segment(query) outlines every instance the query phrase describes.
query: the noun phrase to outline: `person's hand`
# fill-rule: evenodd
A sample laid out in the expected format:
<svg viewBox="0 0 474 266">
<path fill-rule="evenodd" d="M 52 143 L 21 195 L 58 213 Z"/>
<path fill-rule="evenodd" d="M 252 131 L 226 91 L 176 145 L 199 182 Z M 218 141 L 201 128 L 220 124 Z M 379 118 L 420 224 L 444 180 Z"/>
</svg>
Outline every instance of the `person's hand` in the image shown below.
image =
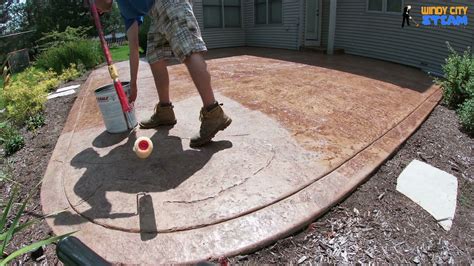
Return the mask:
<svg viewBox="0 0 474 266">
<path fill-rule="evenodd" d="M 110 12 L 112 8 L 113 0 L 95 0 L 96 7 L 99 13 L 101 13 Z"/>
<path fill-rule="evenodd" d="M 137 97 L 137 86 L 136 82 L 131 82 L 130 85 L 131 90 L 130 93 L 129 102 L 131 103 L 135 102 L 135 101 Z"/>
</svg>

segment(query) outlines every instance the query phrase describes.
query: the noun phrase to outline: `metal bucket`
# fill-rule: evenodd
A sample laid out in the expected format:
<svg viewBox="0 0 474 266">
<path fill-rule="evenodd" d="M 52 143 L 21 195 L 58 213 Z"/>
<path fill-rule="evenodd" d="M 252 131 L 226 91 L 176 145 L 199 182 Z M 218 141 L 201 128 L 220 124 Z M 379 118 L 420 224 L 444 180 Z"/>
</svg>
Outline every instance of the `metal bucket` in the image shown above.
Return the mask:
<svg viewBox="0 0 474 266">
<path fill-rule="evenodd" d="M 99 88 L 95 90 L 96 99 L 104 121 L 107 132 L 112 133 L 119 133 L 127 131 L 129 128 L 118 97 L 113 84 L 110 84 Z M 127 97 L 131 96 L 130 95 L 130 87 L 129 82 L 122 82 L 122 86 Z M 131 116 L 132 120 L 131 123 L 134 127 L 138 124 L 135 116 L 135 111 L 133 105 L 131 105 Z"/>
</svg>

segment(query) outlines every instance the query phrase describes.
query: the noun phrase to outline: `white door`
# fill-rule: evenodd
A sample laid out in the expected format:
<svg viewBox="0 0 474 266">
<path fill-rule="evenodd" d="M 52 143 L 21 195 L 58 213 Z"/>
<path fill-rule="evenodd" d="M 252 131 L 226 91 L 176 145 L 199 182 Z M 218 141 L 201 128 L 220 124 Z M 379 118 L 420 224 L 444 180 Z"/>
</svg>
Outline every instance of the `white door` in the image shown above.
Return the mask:
<svg viewBox="0 0 474 266">
<path fill-rule="evenodd" d="M 305 33 L 305 46 L 320 46 L 320 28 L 319 30 L 320 22 L 320 0 L 306 0 Z"/>
</svg>

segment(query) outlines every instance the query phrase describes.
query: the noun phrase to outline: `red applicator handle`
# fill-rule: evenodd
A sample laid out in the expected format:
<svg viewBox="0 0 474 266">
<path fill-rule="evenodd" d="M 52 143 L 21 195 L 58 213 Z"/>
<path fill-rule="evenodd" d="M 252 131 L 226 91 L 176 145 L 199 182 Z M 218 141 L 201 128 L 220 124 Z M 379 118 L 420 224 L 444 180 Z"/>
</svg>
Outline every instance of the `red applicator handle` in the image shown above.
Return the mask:
<svg viewBox="0 0 474 266">
<path fill-rule="evenodd" d="M 115 89 L 118 95 L 121 104 L 122 110 L 127 116 L 127 119 L 130 114 L 131 110 L 127 97 L 124 91 L 121 83 L 118 78 L 118 74 L 116 69 L 112 61 L 112 58 L 106 41 L 104 35 L 96 5 L 94 0 L 89 0 L 92 17 L 93 15 L 95 25 L 98 32 L 99 37 L 102 49 L 104 53 L 107 64 L 109 69 L 109 73 L 113 81 Z"/>
</svg>

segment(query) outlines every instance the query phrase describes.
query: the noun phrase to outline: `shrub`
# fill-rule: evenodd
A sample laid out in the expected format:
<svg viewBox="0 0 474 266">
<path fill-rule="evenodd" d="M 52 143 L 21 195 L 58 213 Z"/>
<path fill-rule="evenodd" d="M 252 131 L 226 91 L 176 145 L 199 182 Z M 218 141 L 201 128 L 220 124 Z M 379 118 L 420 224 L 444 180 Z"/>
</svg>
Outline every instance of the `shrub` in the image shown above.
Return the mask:
<svg viewBox="0 0 474 266">
<path fill-rule="evenodd" d="M 22 148 L 24 145 L 24 140 L 22 136 L 10 123 L 6 122 L 2 122 L 1 124 L 0 122 L 0 144 L 2 144 L 5 152 L 6 157 L 7 156 L 11 155 Z"/>
<path fill-rule="evenodd" d="M 69 42 L 59 46 L 50 48 L 39 55 L 36 62 L 36 66 L 45 69 L 51 69 L 60 74 L 72 64 L 83 65 L 86 69 L 90 69 L 103 62 L 104 59 L 98 41 L 88 40 L 79 40 L 81 41 Z"/>
<path fill-rule="evenodd" d="M 29 117 L 26 121 L 26 125 L 28 129 L 28 130 L 33 131 L 45 125 L 45 119 L 43 114 L 42 113 L 38 113 L 38 114 Z"/>
<path fill-rule="evenodd" d="M 44 124 L 40 115 L 44 108 L 44 104 L 47 100 L 46 96 L 49 92 L 57 87 L 61 81 L 68 81 L 80 76 L 82 71 L 77 68 L 75 64 L 70 64 L 59 77 L 53 70 L 44 71 L 34 67 L 30 67 L 11 78 L 9 83 L 4 86 L 0 96 L 3 100 L 7 111 L 7 116 L 17 124 L 21 124 L 26 123 L 29 129 L 36 129 Z"/>
<path fill-rule="evenodd" d="M 72 63 L 69 68 L 65 69 L 59 77 L 60 80 L 68 82 L 67 81 L 73 80 L 81 75 L 83 71 L 84 66 L 82 65 L 81 65 L 78 67 L 76 67 L 76 64 Z"/>
<path fill-rule="evenodd" d="M 22 123 L 31 116 L 33 116 L 43 110 L 43 105 L 46 101 L 47 92 L 43 86 L 32 86 L 22 81 L 18 81 L 13 83 L 7 87 L 3 91 L 3 97 L 5 101 L 6 108 L 8 117 L 12 118 L 15 122 L 20 124 Z"/>
<path fill-rule="evenodd" d="M 47 33 L 43 33 L 43 37 L 38 40 L 39 48 L 42 51 L 49 49 L 51 47 L 55 47 L 63 45 L 70 42 L 75 42 L 80 41 L 86 38 L 88 32 L 91 30 L 92 26 L 88 27 L 84 27 L 80 26 L 76 28 L 68 26 L 63 32 L 56 31 L 52 31 Z"/>
<path fill-rule="evenodd" d="M 468 98 L 474 98 L 474 73 L 473 75 L 473 79 L 472 77 L 466 85 L 466 89 L 468 96 Z"/>
<path fill-rule="evenodd" d="M 2 94 L 6 108 L 8 117 L 18 124 L 26 122 L 28 118 L 35 116 L 43 110 L 46 100 L 47 93 L 58 86 L 60 81 L 54 71 L 42 71 L 33 67 L 29 67 L 24 71 L 15 76 L 9 84 L 3 89 Z"/>
<path fill-rule="evenodd" d="M 473 97 L 468 100 L 465 101 L 461 106 L 458 111 L 459 118 L 462 126 L 467 132 L 468 134 L 473 135 L 474 135 L 474 97 Z"/>
<path fill-rule="evenodd" d="M 469 90 L 473 91 L 474 77 L 474 60 L 469 48 L 465 51 L 463 55 L 458 54 L 447 42 L 448 48 L 450 52 L 449 56 L 447 57 L 443 66 L 444 76 L 444 80 L 437 80 L 437 82 L 443 89 L 444 102 L 451 108 L 456 108 L 468 98 L 469 94 Z M 469 85 L 472 88 L 468 88 Z"/>
</svg>

